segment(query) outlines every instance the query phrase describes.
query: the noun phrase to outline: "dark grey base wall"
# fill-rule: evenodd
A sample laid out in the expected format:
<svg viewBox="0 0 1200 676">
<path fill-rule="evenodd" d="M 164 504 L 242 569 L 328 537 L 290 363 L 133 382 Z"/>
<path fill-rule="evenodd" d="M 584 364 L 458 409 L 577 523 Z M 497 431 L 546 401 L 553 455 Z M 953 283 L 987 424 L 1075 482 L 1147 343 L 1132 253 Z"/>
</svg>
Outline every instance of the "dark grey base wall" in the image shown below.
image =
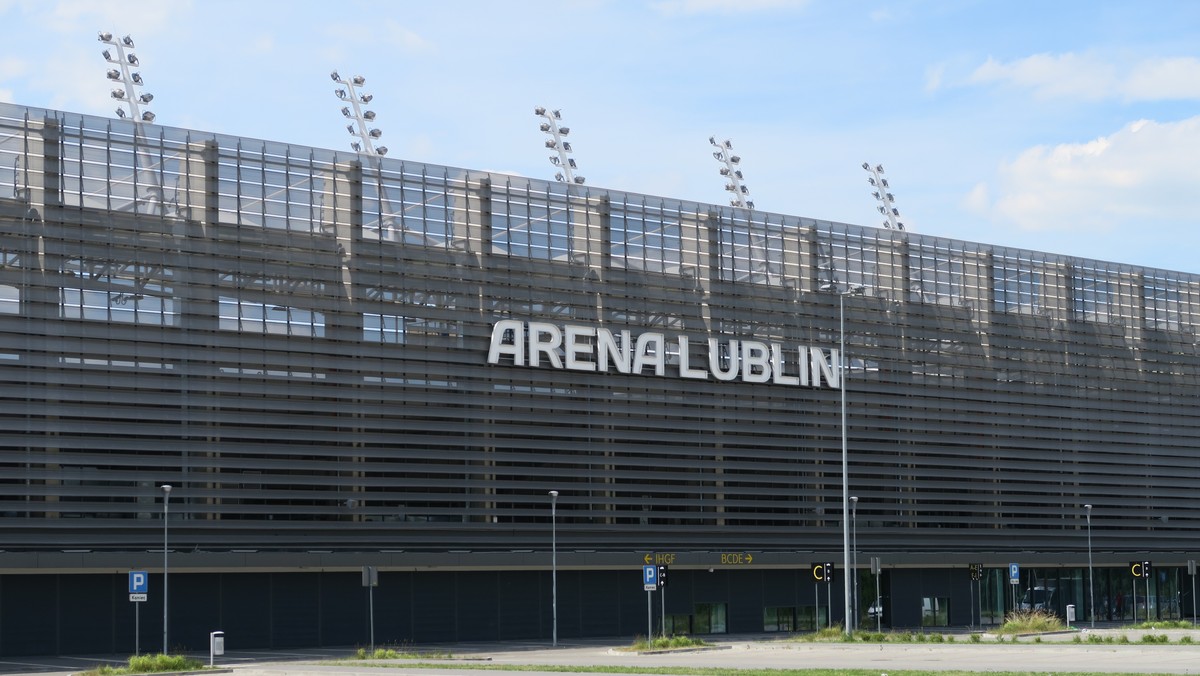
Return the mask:
<svg viewBox="0 0 1200 676">
<path fill-rule="evenodd" d="M 224 630 L 228 650 L 368 645 L 370 639 L 369 596 L 357 572 L 170 573 L 170 649 L 206 652 L 210 631 Z M 881 627 L 936 631 L 942 626 L 961 627 L 999 624 L 1030 586 L 1055 589 L 1046 609 L 1065 618 L 1067 605 L 1076 605 L 1077 626 L 1090 618 L 1090 595 L 1094 592 L 1100 622 L 1144 620 L 1190 618 L 1195 601 L 1187 568 L 1164 566 L 1154 571 L 1148 612 L 1144 582 L 1134 583 L 1125 567 L 1096 568 L 1093 591 L 1088 588 L 1087 568 L 1025 568 L 1016 591 L 1008 583 L 1006 570 L 989 567 L 980 583 L 973 583 L 963 568 L 885 568 L 880 579 L 883 612 Z M 374 595 L 376 645 L 447 643 L 461 641 L 550 640 L 553 628 L 551 573 L 547 570 L 382 571 Z M 665 597 L 667 621 L 674 633 L 800 631 L 811 628 L 814 611 L 825 627 L 832 596 L 832 624 L 843 625 L 843 579 L 839 569 L 832 585 L 814 584 L 809 567 L 794 569 L 671 569 L 668 588 L 650 594 L 652 631 L 660 632 Z M 0 656 L 134 652 L 135 604 L 129 602 L 125 574 L 0 574 Z M 630 639 L 647 634 L 647 594 L 642 587 L 639 568 L 624 570 L 560 570 L 558 574 L 558 637 L 613 637 Z M 140 604 L 140 651 L 157 653 L 163 648 L 161 575 L 151 574 L 149 601 Z M 867 612 L 875 592 L 875 578 L 860 570 L 858 615 L 861 628 L 874 630 L 875 620 Z M 700 615 L 716 606 L 722 607 L 721 627 L 700 620 Z M 790 614 L 793 622 L 785 628 L 777 618 Z"/>
<path fill-rule="evenodd" d="M 206 651 L 211 630 L 225 631 L 227 649 L 366 645 L 369 641 L 368 597 L 359 573 L 173 573 L 169 575 L 170 648 Z M 545 571 L 382 572 L 374 597 L 376 645 L 481 640 L 550 639 L 552 631 L 551 572 Z M 0 575 L 0 655 L 134 653 L 135 604 L 128 600 L 127 576 L 114 574 Z M 729 632 L 762 632 L 764 607 L 812 605 L 814 590 L 808 570 L 714 571 L 673 570 L 666 594 L 668 614 L 690 614 L 697 603 L 727 603 Z M 647 631 L 647 594 L 640 585 L 640 569 L 613 571 L 558 571 L 558 637 L 611 636 L 632 638 Z M 149 601 L 140 604 L 140 647 L 143 653 L 162 650 L 162 576 L 151 574 Z M 652 593 L 654 631 L 659 631 L 661 593 Z M 840 583 L 833 590 L 835 618 L 840 617 Z M 827 591 L 821 587 L 822 605 Z"/>
</svg>

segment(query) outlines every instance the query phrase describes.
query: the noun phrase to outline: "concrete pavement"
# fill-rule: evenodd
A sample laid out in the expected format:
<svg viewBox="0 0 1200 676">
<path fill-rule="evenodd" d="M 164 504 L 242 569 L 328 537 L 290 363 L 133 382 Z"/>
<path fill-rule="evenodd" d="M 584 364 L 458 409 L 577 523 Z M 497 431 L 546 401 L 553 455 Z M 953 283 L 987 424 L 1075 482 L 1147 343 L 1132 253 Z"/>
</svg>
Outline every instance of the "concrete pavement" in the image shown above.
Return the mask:
<svg viewBox="0 0 1200 676">
<path fill-rule="evenodd" d="M 1170 644 L 1141 644 L 1142 631 L 1096 630 L 1096 636 L 1128 637 L 1130 643 L 1073 643 L 1074 638 L 1088 633 L 1045 635 L 1040 643 L 1027 637 L 1016 643 L 998 642 L 992 636 L 975 645 L 959 634 L 954 643 L 815 643 L 766 637 L 708 638 L 713 648 L 701 651 L 636 654 L 619 650 L 629 643 L 618 638 L 605 641 L 561 641 L 556 649 L 543 642 L 470 643 L 427 646 L 433 654 L 452 655 L 451 659 L 396 660 L 385 670 L 364 663 L 330 664 L 326 662 L 351 655 L 353 648 L 285 651 L 232 651 L 217 660 L 217 665 L 230 668 L 236 676 L 464 676 L 464 672 L 453 668 L 456 663 L 485 661 L 493 665 L 526 665 L 640 667 L 700 667 L 782 669 L 820 668 L 841 669 L 865 669 L 880 673 L 899 670 L 1023 671 L 1037 673 L 1065 673 L 1200 674 L 1200 631 L 1167 630 L 1148 632 L 1171 636 Z M 110 658 L 63 657 L 0 661 L 0 673 L 37 672 L 49 676 L 82 670 Z M 445 661 L 447 669 L 421 669 L 406 665 Z M 1198 644 L 1179 644 L 1180 635 L 1193 635 Z M 494 676 L 539 673 L 526 671 L 488 672 Z"/>
</svg>

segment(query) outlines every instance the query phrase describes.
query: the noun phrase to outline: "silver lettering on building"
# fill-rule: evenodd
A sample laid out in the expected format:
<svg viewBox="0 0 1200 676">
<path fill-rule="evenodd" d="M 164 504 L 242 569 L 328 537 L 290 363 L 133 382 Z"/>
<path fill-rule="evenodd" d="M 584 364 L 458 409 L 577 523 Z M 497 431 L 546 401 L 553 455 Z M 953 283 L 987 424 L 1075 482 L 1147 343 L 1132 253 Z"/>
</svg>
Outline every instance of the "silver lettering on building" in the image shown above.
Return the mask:
<svg viewBox="0 0 1200 676">
<path fill-rule="evenodd" d="M 489 364 L 605 373 L 615 371 L 622 374 L 669 376 L 691 379 L 764 383 L 788 386 L 841 388 L 838 350 L 807 346 L 785 347 L 782 343 L 719 337 L 696 341 L 686 336 L 651 332 L 634 335 L 628 330 L 613 331 L 608 328 L 501 319 L 493 324 L 487 360 Z M 701 346 L 706 354 L 699 356 L 693 346 Z"/>
</svg>

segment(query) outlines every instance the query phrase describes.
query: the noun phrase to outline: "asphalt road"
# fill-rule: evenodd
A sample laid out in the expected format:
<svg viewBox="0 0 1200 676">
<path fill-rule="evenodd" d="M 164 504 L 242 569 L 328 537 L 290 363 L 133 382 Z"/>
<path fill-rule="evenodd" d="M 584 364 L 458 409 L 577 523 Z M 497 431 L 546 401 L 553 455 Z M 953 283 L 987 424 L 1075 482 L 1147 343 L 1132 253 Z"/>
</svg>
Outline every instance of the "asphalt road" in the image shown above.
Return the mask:
<svg viewBox="0 0 1200 676">
<path fill-rule="evenodd" d="M 435 653 L 452 655 L 447 662 L 485 662 L 495 665 L 621 666 L 658 667 L 715 667 L 780 669 L 813 668 L 867 669 L 881 674 L 897 670 L 1022 671 L 1059 674 L 1073 672 L 1159 674 L 1200 674 L 1200 633 L 1175 630 L 1152 632 L 1171 636 L 1171 644 L 1141 644 L 1142 631 L 1098 630 L 1097 635 L 1128 636 L 1130 644 L 1072 643 L 1075 634 L 1044 636 L 1040 644 L 1028 637 L 1017 643 L 997 643 L 992 637 L 979 644 L 966 643 L 960 635 L 955 643 L 870 644 L 810 643 L 767 638 L 763 636 L 709 639 L 714 648 L 699 651 L 634 654 L 619 650 L 629 644 L 618 639 L 606 641 L 560 641 L 559 647 L 551 647 L 548 642 L 448 644 L 427 647 Z M 360 664 L 331 665 L 320 662 L 345 657 L 353 652 L 352 648 L 285 651 L 232 651 L 216 660 L 216 665 L 230 669 L 235 676 L 352 676 L 466 676 L 462 670 L 405 668 L 405 660 L 398 660 L 386 671 Z M 120 662 L 116 656 L 66 656 L 0 659 L 0 673 L 35 673 L 53 676 L 76 672 L 106 662 Z M 540 672 L 488 671 L 491 676 L 536 674 Z M 1192 634 L 1197 644 L 1179 644 L 1179 636 Z"/>
</svg>

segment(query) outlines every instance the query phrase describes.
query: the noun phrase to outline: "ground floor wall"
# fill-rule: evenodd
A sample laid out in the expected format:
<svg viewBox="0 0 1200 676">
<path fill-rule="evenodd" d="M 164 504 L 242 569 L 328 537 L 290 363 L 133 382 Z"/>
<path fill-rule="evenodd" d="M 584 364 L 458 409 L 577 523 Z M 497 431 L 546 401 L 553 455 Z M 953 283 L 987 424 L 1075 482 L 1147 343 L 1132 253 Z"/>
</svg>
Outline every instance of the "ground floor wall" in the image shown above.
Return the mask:
<svg viewBox="0 0 1200 676">
<path fill-rule="evenodd" d="M 550 639 L 557 613 L 557 637 L 634 637 L 651 632 L 706 634 L 805 631 L 843 623 L 844 581 L 815 582 L 809 569 L 702 569 L 671 570 L 667 588 L 653 592 L 644 591 L 639 570 L 558 570 L 556 596 L 550 570 L 381 571 L 374 591 L 362 586 L 361 572 L 172 572 L 169 576 L 169 647 L 206 652 L 210 631 L 224 630 L 228 649 L 368 645 L 371 638 L 373 600 L 375 645 Z M 130 603 L 126 574 L 0 574 L 0 656 L 63 654 L 157 652 L 163 649 L 162 575 L 151 574 L 147 602 Z M 1025 599 L 1038 602 L 1037 588 L 1055 590 L 1043 599 L 1049 610 L 1065 616 L 1066 605 L 1077 605 L 1078 625 L 1089 618 L 1087 568 L 1029 569 L 1019 585 L 1007 586 L 1007 570 L 988 569 L 977 582 L 962 568 L 884 569 L 878 579 L 863 569 L 852 594 L 855 619 L 861 628 L 968 626 L 995 623 Z M 1135 591 L 1125 568 L 1096 569 L 1094 593 L 1099 620 L 1122 620 L 1190 616 L 1193 599 L 1186 570 L 1161 568 Z M 878 580 L 880 603 L 873 604 Z"/>
</svg>

